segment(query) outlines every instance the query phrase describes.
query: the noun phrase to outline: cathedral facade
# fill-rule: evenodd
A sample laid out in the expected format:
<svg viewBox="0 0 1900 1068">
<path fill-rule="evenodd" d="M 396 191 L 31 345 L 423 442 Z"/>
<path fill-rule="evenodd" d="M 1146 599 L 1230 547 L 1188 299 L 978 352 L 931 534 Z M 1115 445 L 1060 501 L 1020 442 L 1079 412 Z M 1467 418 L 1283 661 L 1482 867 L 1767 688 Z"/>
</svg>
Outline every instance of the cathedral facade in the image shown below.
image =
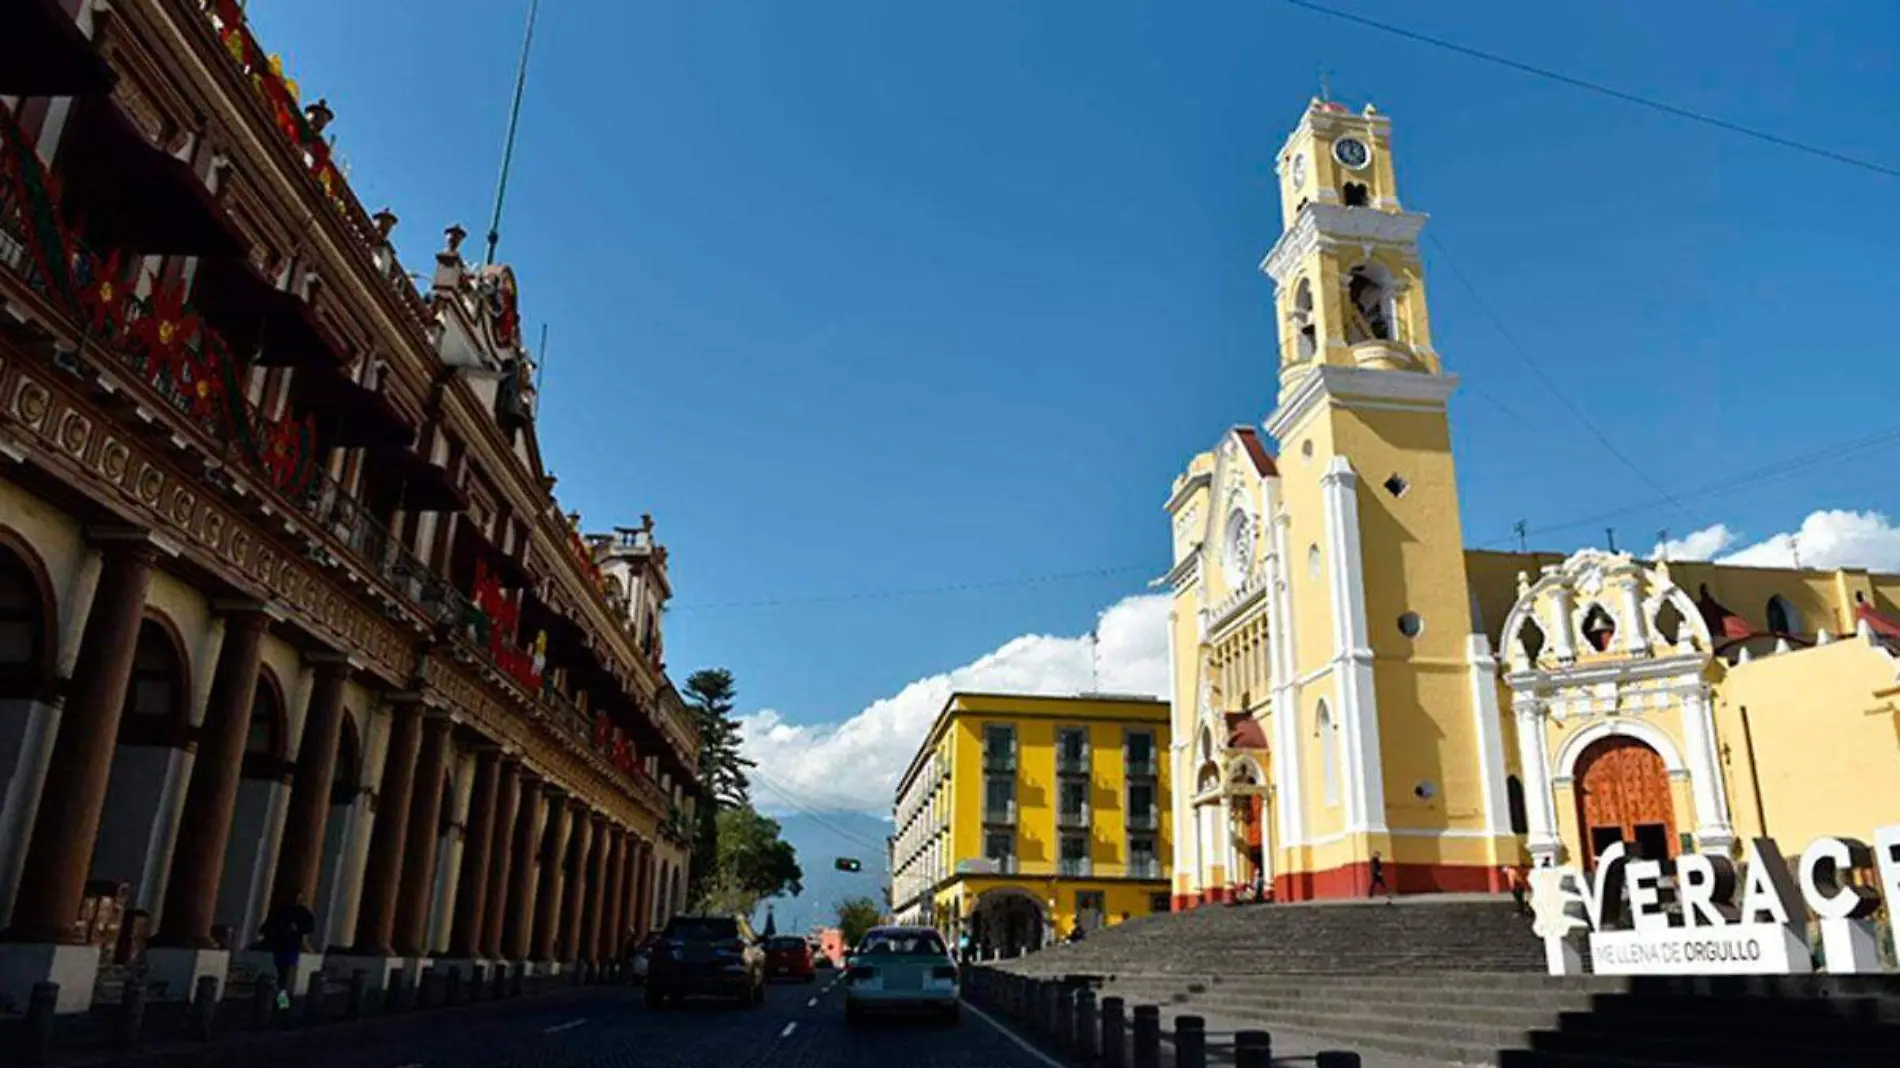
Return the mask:
<svg viewBox="0 0 1900 1068">
<path fill-rule="evenodd" d="M 1457 385 L 1433 345 L 1418 243 L 1427 216 L 1401 207 L 1388 118 L 1314 99 L 1278 157 L 1284 231 L 1260 267 L 1275 283 L 1280 362 L 1277 404 L 1261 429 L 1233 427 L 1176 478 L 1166 505 L 1173 531 L 1170 620 L 1175 908 L 1255 894 L 1289 901 L 1373 893 L 1375 871 L 1395 893 L 1502 890 L 1507 865 L 1589 862 L 1613 841 L 1657 860 L 1691 850 L 1745 858 L 1753 838 L 1780 836 L 1792 852 L 1823 833 L 1862 837 L 1900 813 L 1888 784 L 1900 769 L 1900 576 L 1641 560 L 1626 553 L 1510 553 L 1468 549 L 1463 539 L 1447 403 Z"/>
</svg>

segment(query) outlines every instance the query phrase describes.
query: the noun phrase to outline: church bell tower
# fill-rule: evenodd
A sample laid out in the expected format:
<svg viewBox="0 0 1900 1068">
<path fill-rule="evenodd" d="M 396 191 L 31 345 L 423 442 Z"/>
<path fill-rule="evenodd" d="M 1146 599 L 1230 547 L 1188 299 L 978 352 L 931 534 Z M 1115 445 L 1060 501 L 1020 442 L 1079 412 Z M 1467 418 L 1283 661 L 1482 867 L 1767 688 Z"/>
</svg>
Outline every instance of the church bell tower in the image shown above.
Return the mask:
<svg viewBox="0 0 1900 1068">
<path fill-rule="evenodd" d="M 1305 883 L 1289 888 L 1295 897 L 1363 894 L 1376 854 L 1387 880 L 1401 891 L 1495 889 L 1496 867 L 1517 855 L 1509 829 L 1493 658 L 1473 625 L 1446 404 L 1456 385 L 1432 345 L 1418 241 L 1427 216 L 1401 207 L 1389 120 L 1370 105 L 1360 111 L 1314 99 L 1277 157 L 1284 231 L 1260 267 L 1275 283 L 1279 346 L 1278 403 L 1264 427 L 1277 440 L 1288 547 L 1288 656 L 1295 670 L 1276 687 L 1275 715 L 1295 714 L 1282 738 L 1298 745 L 1302 784 L 1294 863 Z"/>
</svg>

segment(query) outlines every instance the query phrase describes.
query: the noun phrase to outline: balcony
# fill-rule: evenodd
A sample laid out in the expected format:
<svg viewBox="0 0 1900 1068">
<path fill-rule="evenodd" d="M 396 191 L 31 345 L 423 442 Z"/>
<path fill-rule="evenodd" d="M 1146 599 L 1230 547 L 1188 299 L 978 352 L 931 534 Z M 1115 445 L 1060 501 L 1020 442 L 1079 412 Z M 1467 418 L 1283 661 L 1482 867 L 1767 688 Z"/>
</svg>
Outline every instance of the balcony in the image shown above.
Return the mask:
<svg viewBox="0 0 1900 1068">
<path fill-rule="evenodd" d="M 1071 809 L 1065 808 L 1058 811 L 1058 826 L 1065 829 L 1077 829 L 1090 827 L 1091 814 L 1089 806 L 1084 805 L 1079 808 Z"/>
<path fill-rule="evenodd" d="M 986 772 L 1003 772 L 1012 773 L 1017 770 L 1017 757 L 1014 747 L 1004 750 L 986 748 L 983 757 L 983 767 Z"/>
<path fill-rule="evenodd" d="M 1070 751 L 1058 751 L 1057 760 L 1057 772 L 1066 775 L 1088 775 L 1091 771 L 1091 754 L 1086 748 L 1078 752 Z"/>
<path fill-rule="evenodd" d="M 1131 859 L 1125 866 L 1125 878 L 1155 880 L 1162 878 L 1161 866 L 1157 858 L 1149 856 Z"/>
<path fill-rule="evenodd" d="M 1013 801 L 1005 806 L 1000 807 L 986 806 L 984 812 L 984 824 L 994 826 L 1013 826 L 1017 820 L 1017 807 Z"/>
<path fill-rule="evenodd" d="M 1084 857 L 1077 858 L 1071 857 L 1064 857 L 1059 860 L 1057 867 L 1057 875 L 1064 877 L 1087 877 L 1093 875 L 1093 866 L 1090 858 Z"/>
<path fill-rule="evenodd" d="M 1125 825 L 1131 830 L 1154 830 L 1158 822 L 1158 813 L 1153 809 L 1145 810 L 1131 810 L 1125 813 Z"/>
<path fill-rule="evenodd" d="M 1155 754 L 1151 751 L 1145 754 L 1129 753 L 1125 756 L 1125 774 L 1132 778 L 1153 778 L 1159 773 Z"/>
</svg>

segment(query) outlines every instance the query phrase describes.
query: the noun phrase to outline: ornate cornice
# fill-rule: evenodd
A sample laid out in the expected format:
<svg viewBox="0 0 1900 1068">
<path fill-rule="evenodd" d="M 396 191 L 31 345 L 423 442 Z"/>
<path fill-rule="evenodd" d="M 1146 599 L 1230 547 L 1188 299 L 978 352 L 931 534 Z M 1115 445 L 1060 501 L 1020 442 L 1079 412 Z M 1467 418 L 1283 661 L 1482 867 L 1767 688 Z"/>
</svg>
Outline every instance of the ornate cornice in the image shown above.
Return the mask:
<svg viewBox="0 0 1900 1068">
<path fill-rule="evenodd" d="M 1317 363 L 1291 385 L 1262 427 L 1277 440 L 1285 441 L 1292 431 L 1323 404 L 1359 409 L 1442 411 L 1459 382 L 1457 375 L 1370 369 Z"/>
<path fill-rule="evenodd" d="M 1418 236 L 1429 216 L 1416 212 L 1390 212 L 1361 207 L 1350 208 L 1327 203 L 1309 202 L 1260 263 L 1260 269 L 1271 277 L 1277 286 L 1284 286 L 1314 251 L 1344 247 L 1373 246 L 1415 250 Z"/>
</svg>

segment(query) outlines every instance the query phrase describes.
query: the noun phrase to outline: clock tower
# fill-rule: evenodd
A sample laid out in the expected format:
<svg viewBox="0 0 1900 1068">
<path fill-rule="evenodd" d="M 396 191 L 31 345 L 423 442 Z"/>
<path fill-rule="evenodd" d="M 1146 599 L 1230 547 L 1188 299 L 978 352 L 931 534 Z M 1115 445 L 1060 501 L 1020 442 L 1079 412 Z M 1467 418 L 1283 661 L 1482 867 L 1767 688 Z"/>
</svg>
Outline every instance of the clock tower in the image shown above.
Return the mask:
<svg viewBox="0 0 1900 1068">
<path fill-rule="evenodd" d="M 1455 384 L 1432 345 L 1418 241 L 1426 216 L 1401 207 L 1389 120 L 1370 106 L 1356 112 L 1336 102 L 1313 100 L 1277 158 L 1284 232 L 1260 266 L 1275 282 L 1279 343 L 1279 402 L 1264 427 L 1278 441 L 1281 507 L 1272 522 L 1283 534 L 1286 619 L 1279 631 L 1273 698 L 1278 763 L 1299 760 L 1297 773 L 1275 779 L 1298 784 L 1279 890 L 1291 899 L 1365 893 L 1375 855 L 1394 890 L 1496 890 L 1499 866 L 1518 855 L 1508 818 L 1494 657 L 1473 624 L 1447 411 Z"/>
</svg>

